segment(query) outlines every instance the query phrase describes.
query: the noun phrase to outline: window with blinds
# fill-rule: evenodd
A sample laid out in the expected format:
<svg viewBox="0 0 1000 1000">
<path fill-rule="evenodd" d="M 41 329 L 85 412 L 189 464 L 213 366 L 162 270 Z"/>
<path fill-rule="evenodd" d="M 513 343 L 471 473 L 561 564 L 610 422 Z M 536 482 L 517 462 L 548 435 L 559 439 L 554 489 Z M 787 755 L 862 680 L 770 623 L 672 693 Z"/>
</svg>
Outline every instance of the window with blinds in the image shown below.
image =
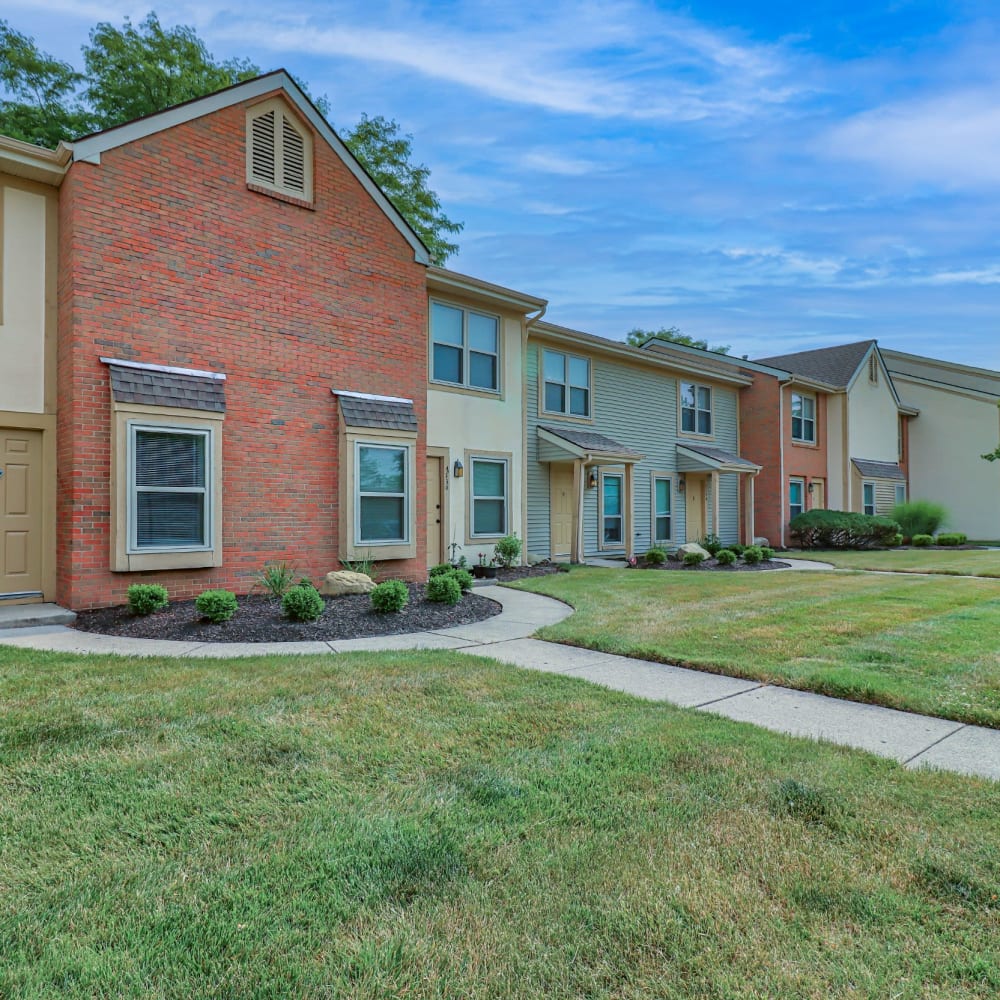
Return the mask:
<svg viewBox="0 0 1000 1000">
<path fill-rule="evenodd" d="M 471 537 L 487 537 L 502 536 L 507 533 L 507 488 L 508 468 L 506 459 L 493 459 L 473 458 L 471 464 L 472 468 L 471 481 Z"/>
<path fill-rule="evenodd" d="M 281 193 L 307 200 L 312 199 L 311 157 L 312 149 L 309 135 L 295 120 L 281 101 L 273 100 L 250 110 L 247 117 L 247 131 L 248 151 L 247 182 Z"/>
</svg>

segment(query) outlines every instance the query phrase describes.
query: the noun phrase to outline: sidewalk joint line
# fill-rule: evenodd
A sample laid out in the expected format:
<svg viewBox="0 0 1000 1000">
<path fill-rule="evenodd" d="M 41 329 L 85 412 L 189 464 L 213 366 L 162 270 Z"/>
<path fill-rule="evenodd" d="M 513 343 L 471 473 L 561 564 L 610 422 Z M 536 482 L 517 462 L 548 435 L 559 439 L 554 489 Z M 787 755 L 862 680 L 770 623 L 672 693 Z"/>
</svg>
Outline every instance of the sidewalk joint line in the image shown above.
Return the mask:
<svg viewBox="0 0 1000 1000">
<path fill-rule="evenodd" d="M 962 730 L 968 728 L 968 724 L 959 724 L 955 729 L 950 731 L 902 762 L 903 766 L 908 765 L 921 756 Z"/>
<path fill-rule="evenodd" d="M 731 693 L 731 694 L 693 705 L 691 707 L 699 709 L 741 696 L 763 688 L 770 685 L 763 683 L 759 683 L 749 688 L 739 691 Z"/>
</svg>

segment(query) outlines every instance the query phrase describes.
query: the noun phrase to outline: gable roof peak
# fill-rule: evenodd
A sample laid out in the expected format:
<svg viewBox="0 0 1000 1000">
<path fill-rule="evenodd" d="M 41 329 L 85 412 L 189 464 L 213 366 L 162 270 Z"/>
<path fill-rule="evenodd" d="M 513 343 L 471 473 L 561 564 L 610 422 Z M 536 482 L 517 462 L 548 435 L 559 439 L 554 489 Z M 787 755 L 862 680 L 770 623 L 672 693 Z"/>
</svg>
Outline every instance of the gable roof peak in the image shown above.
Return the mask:
<svg viewBox="0 0 1000 1000">
<path fill-rule="evenodd" d="M 877 350 L 877 340 L 869 339 L 847 344 L 801 351 L 783 355 L 754 359 L 759 363 L 786 370 L 794 374 L 823 381 L 839 388 L 847 388 L 862 363 L 873 348 Z"/>
</svg>

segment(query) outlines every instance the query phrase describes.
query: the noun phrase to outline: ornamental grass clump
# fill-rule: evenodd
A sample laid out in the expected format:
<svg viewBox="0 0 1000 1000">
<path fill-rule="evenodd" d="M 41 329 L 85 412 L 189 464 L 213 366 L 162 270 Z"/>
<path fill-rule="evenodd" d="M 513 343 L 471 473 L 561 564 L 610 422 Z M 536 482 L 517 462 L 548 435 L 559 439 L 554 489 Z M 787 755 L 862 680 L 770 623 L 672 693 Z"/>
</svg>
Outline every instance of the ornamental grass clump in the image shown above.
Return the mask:
<svg viewBox="0 0 1000 1000">
<path fill-rule="evenodd" d="M 709 533 L 703 538 L 699 544 L 713 557 L 723 548 L 723 544 L 717 534 Z"/>
<path fill-rule="evenodd" d="M 901 533 L 907 538 L 914 539 L 916 535 L 934 535 L 948 518 L 947 508 L 942 504 L 927 500 L 914 500 L 895 505 L 890 517 L 899 524 Z"/>
<path fill-rule="evenodd" d="M 460 585 L 454 574 L 432 576 L 426 587 L 426 597 L 428 601 L 446 604 L 452 606 L 456 604 L 461 600 L 462 592 Z"/>
<path fill-rule="evenodd" d="M 273 563 L 267 563 L 256 577 L 256 583 L 264 588 L 274 597 L 280 599 L 292 585 L 294 577 L 293 567 L 287 562 L 281 561 Z"/>
<path fill-rule="evenodd" d="M 195 603 L 196 609 L 202 617 L 214 623 L 222 623 L 231 619 L 238 609 L 238 602 L 235 594 L 225 589 L 211 589 L 205 591 L 196 598 Z"/>
<path fill-rule="evenodd" d="M 168 592 L 164 586 L 157 584 L 132 584 L 127 591 L 127 602 L 130 612 L 135 615 L 145 616 L 167 607 L 169 603 Z"/>
<path fill-rule="evenodd" d="M 371 605 L 374 610 L 380 613 L 391 613 L 401 611 L 409 601 L 409 590 L 404 582 L 397 580 L 387 580 L 375 586 L 370 595 Z"/>
<path fill-rule="evenodd" d="M 285 616 L 294 621 L 301 621 L 305 622 L 318 620 L 325 608 L 325 602 L 316 589 L 309 585 L 298 585 L 287 590 L 282 598 L 282 609 Z"/>
</svg>

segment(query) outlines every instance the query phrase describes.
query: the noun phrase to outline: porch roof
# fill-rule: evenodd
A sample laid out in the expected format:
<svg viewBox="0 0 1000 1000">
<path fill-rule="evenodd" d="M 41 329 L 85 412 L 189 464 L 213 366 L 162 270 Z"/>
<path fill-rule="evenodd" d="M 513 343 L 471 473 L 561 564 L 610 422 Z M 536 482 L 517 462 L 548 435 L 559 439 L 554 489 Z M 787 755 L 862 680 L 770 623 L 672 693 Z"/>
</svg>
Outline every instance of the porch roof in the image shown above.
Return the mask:
<svg viewBox="0 0 1000 1000">
<path fill-rule="evenodd" d="M 709 446 L 692 444 L 678 445 L 676 447 L 678 471 L 686 472 L 721 471 L 743 473 L 759 472 L 762 467 L 727 450 Z"/>
<path fill-rule="evenodd" d="M 540 446 L 540 460 L 546 462 L 582 459 L 586 462 L 596 462 L 630 464 L 642 460 L 644 455 L 602 434 L 588 429 L 566 426 L 539 426 L 537 430 Z"/>
<path fill-rule="evenodd" d="M 897 463 L 856 458 L 851 457 L 851 461 L 863 478 L 892 480 L 905 482 L 905 474 Z"/>
</svg>

